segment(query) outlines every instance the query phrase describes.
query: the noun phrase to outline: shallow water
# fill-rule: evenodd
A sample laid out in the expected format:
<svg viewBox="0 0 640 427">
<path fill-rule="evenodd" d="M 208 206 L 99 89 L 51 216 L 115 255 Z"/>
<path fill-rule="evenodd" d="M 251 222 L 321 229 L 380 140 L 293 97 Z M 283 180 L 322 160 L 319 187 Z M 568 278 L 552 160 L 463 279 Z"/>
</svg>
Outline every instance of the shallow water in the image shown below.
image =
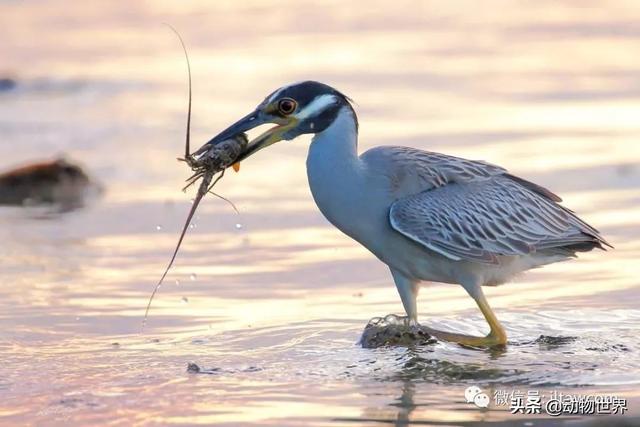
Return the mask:
<svg viewBox="0 0 640 427">
<path fill-rule="evenodd" d="M 339 2 L 290 2 L 277 7 L 260 2 L 179 2 L 76 4 L 71 8 L 53 1 L 10 1 L 0 4 L 0 72 L 17 83 L 0 91 L 0 157 L 5 167 L 62 153 L 82 162 L 107 189 L 104 197 L 83 209 L 63 214 L 35 209 L 0 209 L 0 398 L 0 423 L 9 425 L 184 424 L 358 425 L 423 423 L 454 425 L 551 423 L 547 416 L 510 414 L 507 407 L 478 408 L 464 401 L 464 389 L 473 384 L 488 392 L 526 390 L 580 394 L 614 394 L 628 399 L 629 416 L 640 417 L 640 353 L 637 262 L 640 256 L 640 79 L 640 8 L 633 2 L 579 2 L 498 2 L 479 10 L 471 2 L 383 3 L 375 7 Z M 304 162 L 307 140 L 279 144 L 243 163 L 240 173 L 227 176 L 217 190 L 238 205 L 240 217 L 220 199 L 205 199 L 174 267 L 153 304 L 146 331 L 141 334 L 141 322 L 148 296 L 166 264 L 193 196 L 179 191 L 189 171 L 174 158 L 182 154 L 186 94 L 185 67 L 177 39 L 161 22 L 169 22 L 181 31 L 191 53 L 194 84 L 194 141 L 203 141 L 256 105 L 268 92 L 287 82 L 311 78 L 334 84 L 356 100 L 361 126 L 361 150 L 380 144 L 401 144 L 494 162 L 552 189 L 617 247 L 614 251 L 586 253 L 581 259 L 530 272 L 514 283 L 485 291 L 509 333 L 510 345 L 503 351 L 478 350 L 445 343 L 412 348 L 363 349 L 355 344 L 369 318 L 403 311 L 386 268 L 359 246 L 330 226 L 316 209 L 307 189 Z M 433 284 L 422 289 L 419 301 L 421 321 L 433 327 L 477 334 L 487 332 L 482 317 L 460 287 Z M 199 365 L 200 373 L 187 373 L 189 362 Z"/>
</svg>

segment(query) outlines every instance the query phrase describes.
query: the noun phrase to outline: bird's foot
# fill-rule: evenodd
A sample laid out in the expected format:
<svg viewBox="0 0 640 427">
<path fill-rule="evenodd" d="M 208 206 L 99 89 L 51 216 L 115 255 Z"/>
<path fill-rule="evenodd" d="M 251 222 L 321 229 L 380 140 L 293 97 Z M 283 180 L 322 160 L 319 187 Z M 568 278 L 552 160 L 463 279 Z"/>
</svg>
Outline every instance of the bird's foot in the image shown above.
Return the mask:
<svg viewBox="0 0 640 427">
<path fill-rule="evenodd" d="M 455 333 L 442 331 L 426 327 L 423 327 L 429 334 L 437 338 L 437 339 L 456 343 L 467 346 L 480 347 L 494 347 L 506 345 L 507 341 L 506 333 L 502 330 L 494 331 L 492 330 L 486 337 L 479 337 Z"/>
</svg>

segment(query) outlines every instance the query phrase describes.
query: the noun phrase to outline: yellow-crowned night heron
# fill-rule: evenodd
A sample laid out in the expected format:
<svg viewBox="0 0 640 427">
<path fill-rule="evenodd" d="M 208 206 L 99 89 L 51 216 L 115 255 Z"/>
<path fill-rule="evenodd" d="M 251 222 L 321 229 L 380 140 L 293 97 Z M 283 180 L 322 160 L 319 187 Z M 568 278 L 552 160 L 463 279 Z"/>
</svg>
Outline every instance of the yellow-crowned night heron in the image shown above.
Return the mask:
<svg viewBox="0 0 640 427">
<path fill-rule="evenodd" d="M 511 174 L 499 166 L 401 146 L 380 146 L 358 155 L 358 120 L 349 98 L 327 85 L 312 80 L 282 87 L 271 94 L 252 112 L 207 143 L 213 144 L 266 123 L 277 125 L 251 141 L 241 160 L 261 149 L 281 140 L 291 140 L 302 134 L 314 134 L 307 157 L 307 175 L 312 194 L 320 210 L 331 223 L 364 246 L 389 267 L 407 314 L 413 322 L 417 322 L 416 299 L 421 281 L 461 284 L 476 302 L 490 326 L 490 333 L 484 338 L 431 330 L 436 337 L 469 345 L 493 345 L 506 343 L 506 334 L 484 296 L 481 286 L 502 284 L 518 273 L 539 266 L 574 257 L 576 253 L 608 245 L 598 232 L 560 204 L 561 199 L 549 190 Z"/>
</svg>

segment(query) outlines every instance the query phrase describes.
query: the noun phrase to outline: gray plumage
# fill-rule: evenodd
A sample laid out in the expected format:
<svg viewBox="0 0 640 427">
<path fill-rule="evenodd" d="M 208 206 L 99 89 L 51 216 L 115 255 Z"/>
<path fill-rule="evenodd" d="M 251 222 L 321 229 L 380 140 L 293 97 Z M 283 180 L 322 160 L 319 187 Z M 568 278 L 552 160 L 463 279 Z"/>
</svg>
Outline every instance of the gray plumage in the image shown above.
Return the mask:
<svg viewBox="0 0 640 427">
<path fill-rule="evenodd" d="M 587 250 L 607 244 L 595 229 L 581 220 L 569 210 L 558 204 L 560 198 L 542 187 L 509 174 L 502 168 L 482 162 L 465 159 L 403 147 L 384 147 L 379 155 L 384 155 L 398 174 L 413 173 L 424 187 L 424 191 L 399 199 L 391 205 L 389 216 L 392 227 L 403 235 L 452 260 L 467 260 L 484 263 L 498 264 L 498 256 L 528 255 L 542 250 L 557 253 L 565 252 L 567 256 L 573 256 L 576 251 Z"/>
</svg>

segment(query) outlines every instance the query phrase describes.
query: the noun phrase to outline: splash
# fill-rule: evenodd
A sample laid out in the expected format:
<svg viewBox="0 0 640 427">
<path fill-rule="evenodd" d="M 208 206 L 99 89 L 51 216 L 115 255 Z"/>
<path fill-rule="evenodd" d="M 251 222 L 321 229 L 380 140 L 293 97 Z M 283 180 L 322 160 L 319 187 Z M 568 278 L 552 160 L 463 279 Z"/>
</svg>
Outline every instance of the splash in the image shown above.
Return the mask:
<svg viewBox="0 0 640 427">
<path fill-rule="evenodd" d="M 359 344 L 364 348 L 375 348 L 389 346 L 402 346 L 407 347 L 412 346 L 433 344 L 438 341 L 428 333 L 426 328 L 415 324 L 411 324 L 408 317 L 396 316 L 398 315 L 390 314 L 383 318 L 379 317 L 372 318 L 368 323 L 365 328 L 360 339 Z"/>
</svg>

